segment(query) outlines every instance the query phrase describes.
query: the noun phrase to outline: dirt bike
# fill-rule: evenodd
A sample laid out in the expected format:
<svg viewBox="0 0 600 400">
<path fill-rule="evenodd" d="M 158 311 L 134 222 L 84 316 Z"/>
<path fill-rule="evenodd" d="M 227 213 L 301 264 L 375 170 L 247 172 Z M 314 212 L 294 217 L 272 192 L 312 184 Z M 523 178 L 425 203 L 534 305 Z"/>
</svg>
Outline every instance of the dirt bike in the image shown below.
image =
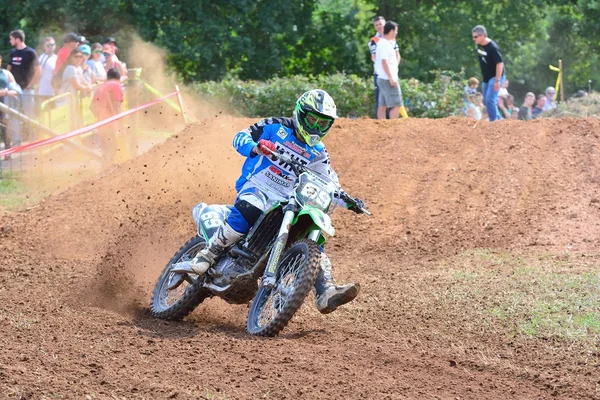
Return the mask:
<svg viewBox="0 0 600 400">
<path fill-rule="evenodd" d="M 212 235 L 226 220 L 231 210 L 231 206 L 200 204 L 197 209 L 198 234 L 186 242 L 175 254 L 164 269 L 155 286 L 151 301 L 151 312 L 153 316 L 167 320 L 181 320 L 208 297 L 217 296 L 232 304 L 245 304 L 252 300 L 247 320 L 247 333 L 259 336 L 276 336 L 288 323 L 300 307 L 314 284 L 321 262 L 321 247 L 326 241 L 326 235 L 333 236 L 335 231 L 328 213 L 335 209 L 336 197 L 358 212 L 370 215 L 361 202 L 345 193 L 337 183 L 302 164 L 288 155 L 272 151 L 272 157 L 281 165 L 287 165 L 297 176 L 293 194 L 285 201 L 277 203 L 264 212 L 248 233 L 234 245 L 202 276 L 173 272 L 191 261 L 200 249 L 204 248 Z"/>
</svg>

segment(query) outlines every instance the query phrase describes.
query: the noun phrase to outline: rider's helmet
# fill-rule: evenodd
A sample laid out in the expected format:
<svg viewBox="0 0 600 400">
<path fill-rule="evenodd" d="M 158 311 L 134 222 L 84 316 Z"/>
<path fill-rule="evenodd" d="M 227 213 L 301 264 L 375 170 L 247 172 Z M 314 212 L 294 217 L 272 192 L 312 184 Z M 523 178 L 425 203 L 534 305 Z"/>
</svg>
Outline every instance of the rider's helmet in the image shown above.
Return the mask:
<svg viewBox="0 0 600 400">
<path fill-rule="evenodd" d="M 307 144 L 312 147 L 318 144 L 328 133 L 334 121 L 337 117 L 336 106 L 333 99 L 326 91 L 319 89 L 314 89 L 305 93 L 297 100 L 295 109 L 293 115 L 297 131 Z"/>
</svg>

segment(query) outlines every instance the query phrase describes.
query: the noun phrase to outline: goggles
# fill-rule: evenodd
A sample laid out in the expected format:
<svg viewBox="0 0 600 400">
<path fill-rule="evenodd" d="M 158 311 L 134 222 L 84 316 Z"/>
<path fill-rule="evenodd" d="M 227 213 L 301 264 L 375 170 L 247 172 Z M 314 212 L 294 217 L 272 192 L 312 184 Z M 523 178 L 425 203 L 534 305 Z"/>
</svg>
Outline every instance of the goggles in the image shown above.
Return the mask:
<svg viewBox="0 0 600 400">
<path fill-rule="evenodd" d="M 316 129 L 322 133 L 326 133 L 329 129 L 333 123 L 333 119 L 319 116 L 308 111 L 304 119 L 307 126 L 311 129 Z"/>
</svg>

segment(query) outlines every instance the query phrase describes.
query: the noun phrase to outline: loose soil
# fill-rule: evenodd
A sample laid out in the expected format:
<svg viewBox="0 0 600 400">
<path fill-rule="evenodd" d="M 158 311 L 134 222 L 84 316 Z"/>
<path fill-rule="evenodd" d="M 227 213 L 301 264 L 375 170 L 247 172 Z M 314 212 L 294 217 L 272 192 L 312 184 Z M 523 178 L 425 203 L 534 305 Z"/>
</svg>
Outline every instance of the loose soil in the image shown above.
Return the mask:
<svg viewBox="0 0 600 400">
<path fill-rule="evenodd" d="M 368 217 L 337 209 L 333 217 L 337 233 L 327 247 L 338 281 L 360 281 L 363 290 L 354 302 L 325 317 L 314 309 L 312 296 L 278 339 L 249 338 L 244 329 L 247 306 L 231 306 L 218 299 L 209 299 L 182 323 L 152 320 L 147 309 L 153 283 L 171 255 L 195 232 L 190 210 L 197 202 L 227 203 L 235 199 L 233 185 L 244 159 L 231 148 L 232 135 L 255 121 L 217 116 L 190 127 L 145 154 L 49 198 L 25 212 L 0 214 L 0 395 L 24 399 L 57 398 L 234 398 L 313 399 L 317 398 L 380 399 L 600 399 L 600 352 L 552 337 L 532 338 L 484 326 L 462 302 L 438 295 L 448 289 L 448 281 L 440 278 L 462 254 L 477 248 L 551 257 L 587 257 L 597 269 L 600 244 L 600 121 L 590 119 L 484 122 L 477 124 L 465 119 L 377 121 L 365 119 L 339 121 L 326 141 L 334 166 L 347 192 L 364 199 L 374 216 Z"/>
</svg>

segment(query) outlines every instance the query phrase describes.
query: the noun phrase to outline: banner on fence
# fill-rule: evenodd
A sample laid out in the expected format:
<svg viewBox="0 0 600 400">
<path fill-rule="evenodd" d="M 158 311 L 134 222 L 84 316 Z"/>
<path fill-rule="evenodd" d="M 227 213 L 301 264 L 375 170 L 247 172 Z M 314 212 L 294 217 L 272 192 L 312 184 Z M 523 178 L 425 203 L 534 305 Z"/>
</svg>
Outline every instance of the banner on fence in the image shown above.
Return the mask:
<svg viewBox="0 0 600 400">
<path fill-rule="evenodd" d="M 0 151 L 0 157 L 29 150 L 63 141 L 88 132 L 126 117 L 134 113 L 155 105 L 168 99 L 171 97 L 180 95 L 177 89 L 175 92 L 169 94 L 145 104 L 133 108 L 107 119 L 100 121 L 88 126 L 60 135 L 48 138 L 31 143 L 25 144 Z"/>
</svg>

